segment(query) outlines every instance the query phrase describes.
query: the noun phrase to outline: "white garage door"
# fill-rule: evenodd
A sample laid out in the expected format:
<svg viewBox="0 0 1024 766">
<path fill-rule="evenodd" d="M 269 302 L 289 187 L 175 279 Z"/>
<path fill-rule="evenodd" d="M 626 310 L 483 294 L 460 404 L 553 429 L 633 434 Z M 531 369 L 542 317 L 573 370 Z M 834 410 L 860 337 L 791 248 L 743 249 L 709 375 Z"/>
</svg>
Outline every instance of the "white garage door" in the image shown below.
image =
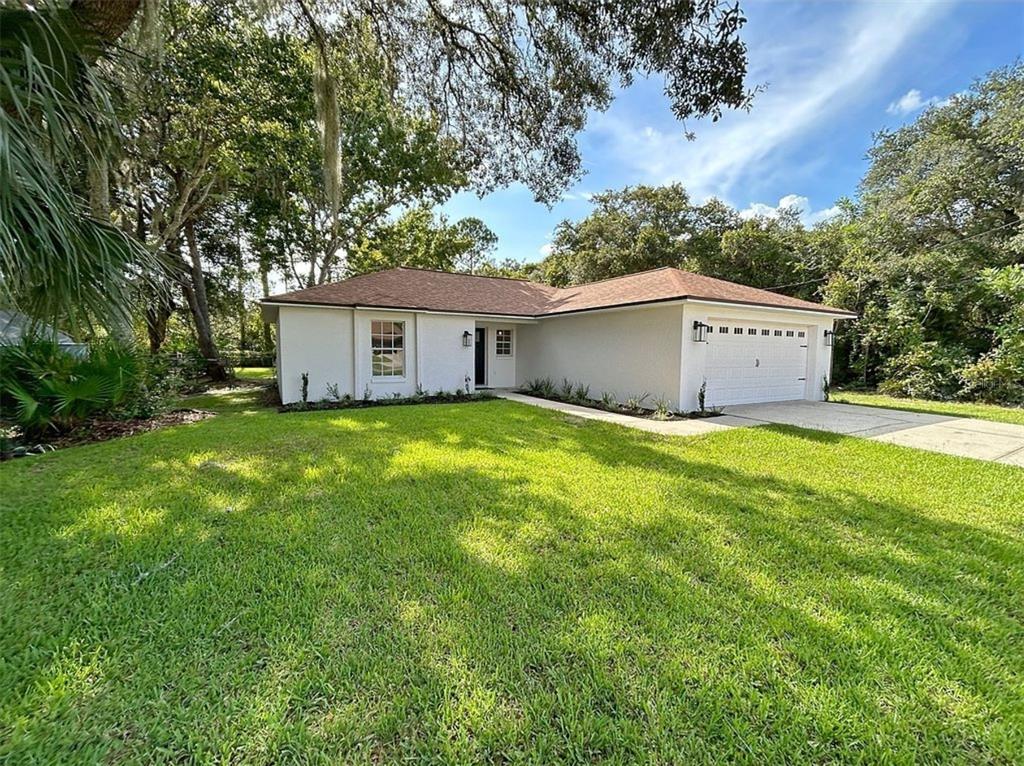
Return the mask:
<svg viewBox="0 0 1024 766">
<path fill-rule="evenodd" d="M 711 330 L 707 337 L 708 342 L 705 378 L 707 383 L 706 402 L 708 406 L 803 399 L 805 395 L 807 360 L 807 326 L 732 320 L 709 320 Z"/>
</svg>

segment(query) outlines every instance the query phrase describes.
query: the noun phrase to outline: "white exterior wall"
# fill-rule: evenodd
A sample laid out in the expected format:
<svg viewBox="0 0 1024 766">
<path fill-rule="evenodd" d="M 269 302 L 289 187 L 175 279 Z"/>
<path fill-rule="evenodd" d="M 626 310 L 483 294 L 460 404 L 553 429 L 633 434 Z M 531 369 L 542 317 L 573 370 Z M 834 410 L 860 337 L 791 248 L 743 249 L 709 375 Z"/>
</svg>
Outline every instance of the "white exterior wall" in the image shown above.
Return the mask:
<svg viewBox="0 0 1024 766">
<path fill-rule="evenodd" d="M 473 390 L 474 356 L 473 340 L 475 323 L 472 317 L 428 314 L 417 314 L 418 357 L 421 361 L 419 383 L 424 391 L 431 394 L 441 390 L 450 392 L 464 388 L 468 377 L 471 392 Z M 463 346 L 463 335 L 466 331 L 470 335 L 470 343 L 468 347 Z"/>
<path fill-rule="evenodd" d="M 497 322 L 489 322 L 477 321 L 474 326 L 486 328 L 486 339 L 485 374 L 486 386 L 492 388 L 511 388 L 517 386 L 516 363 L 518 353 L 520 325 L 504 324 Z M 512 356 L 498 356 L 496 351 L 497 345 L 497 329 L 512 330 Z"/>
<path fill-rule="evenodd" d="M 834 319 L 828 316 L 796 311 L 738 307 L 705 303 L 688 302 L 683 305 L 682 320 L 682 368 L 679 397 L 682 411 L 697 410 L 697 394 L 705 378 L 705 368 L 708 344 L 693 341 L 693 324 L 695 320 L 715 326 L 716 320 L 771 324 L 782 323 L 804 327 L 807 333 L 807 369 L 804 398 L 819 401 L 823 398 L 822 378 L 831 375 L 831 347 L 824 346 L 824 331 L 833 329 Z"/>
<path fill-rule="evenodd" d="M 362 398 L 369 387 L 371 398 L 385 398 L 393 395 L 410 396 L 420 387 L 426 392 L 451 391 L 463 388 L 468 374 L 472 391 L 474 349 L 462 345 L 462 332 L 469 332 L 472 339 L 475 323 L 473 317 L 356 309 L 283 306 L 278 308 L 278 383 L 283 403 L 301 402 L 301 374 L 309 373 L 308 401 L 314 402 L 328 397 L 327 385 L 338 384 L 339 394 Z M 405 322 L 405 374 L 399 378 L 376 378 L 372 377 L 371 324 L 373 320 Z"/>
<path fill-rule="evenodd" d="M 603 392 L 613 392 L 621 403 L 631 396 L 649 393 L 651 402 L 656 396 L 666 399 L 674 409 L 679 405 L 682 307 L 677 305 L 589 312 L 563 317 L 546 317 L 536 325 L 523 327 L 519 332 L 517 385 L 522 385 L 528 378 L 549 377 L 557 384 L 564 378 L 589 386 L 592 398 L 599 398 Z"/>
<path fill-rule="evenodd" d="M 327 384 L 338 384 L 340 394 L 355 395 L 353 388 L 352 346 L 353 334 L 353 311 L 348 309 L 281 306 L 278 315 L 278 383 L 282 402 L 287 403 L 301 401 L 301 375 L 305 372 L 309 374 L 308 400 L 315 401 L 327 397 Z"/>
<path fill-rule="evenodd" d="M 340 393 L 362 398 L 368 386 L 371 397 L 410 396 L 420 388 L 429 393 L 464 388 L 467 375 L 474 390 L 474 346 L 462 346 L 462 335 L 480 326 L 487 328 L 487 386 L 497 388 L 514 387 L 532 378 L 549 377 L 557 384 L 564 378 L 589 386 L 594 398 L 609 390 L 621 401 L 643 393 L 666 399 L 674 409 L 697 409 L 697 393 L 705 377 L 707 344 L 692 341 L 693 320 L 714 324 L 716 320 L 795 324 L 807 329 L 807 376 L 804 398 L 821 400 L 823 378 L 830 376 L 832 348 L 824 345 L 824 331 L 833 329 L 833 317 L 805 312 L 689 302 L 679 304 L 588 312 L 562 317 L 548 317 L 534 323 L 506 323 L 481 317 L 361 309 L 279 306 L 277 319 L 279 387 L 283 403 L 301 401 L 301 373 L 309 373 L 309 402 L 327 398 L 327 385 L 336 383 Z M 405 322 L 405 375 L 401 378 L 371 378 L 370 326 L 373 319 Z M 513 329 L 513 356 L 496 356 L 496 328 Z"/>
</svg>

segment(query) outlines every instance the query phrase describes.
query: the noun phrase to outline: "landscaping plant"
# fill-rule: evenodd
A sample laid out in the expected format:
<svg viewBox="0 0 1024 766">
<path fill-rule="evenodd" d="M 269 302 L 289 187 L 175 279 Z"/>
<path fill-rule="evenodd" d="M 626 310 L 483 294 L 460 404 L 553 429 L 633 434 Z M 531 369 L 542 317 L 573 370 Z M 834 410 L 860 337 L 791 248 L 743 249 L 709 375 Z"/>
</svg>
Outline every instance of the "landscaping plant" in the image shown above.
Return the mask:
<svg viewBox="0 0 1024 766">
<path fill-rule="evenodd" d="M 74 355 L 63 349 L 55 341 L 28 337 L 17 344 L 0 347 L 0 407 L 4 419 L 19 427 L 25 436 L 31 438 L 68 431 L 93 418 L 147 418 L 162 410 L 175 386 L 176 376 L 161 363 L 151 361 L 135 349 L 112 342 L 101 342 L 93 345 L 85 356 Z"/>
</svg>

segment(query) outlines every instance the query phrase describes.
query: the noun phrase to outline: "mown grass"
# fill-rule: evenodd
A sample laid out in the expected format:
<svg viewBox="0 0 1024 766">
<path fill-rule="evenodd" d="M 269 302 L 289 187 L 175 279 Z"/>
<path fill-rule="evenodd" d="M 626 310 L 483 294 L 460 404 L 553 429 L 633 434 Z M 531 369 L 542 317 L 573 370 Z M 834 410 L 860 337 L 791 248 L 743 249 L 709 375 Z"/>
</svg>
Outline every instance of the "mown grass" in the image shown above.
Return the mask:
<svg viewBox="0 0 1024 766">
<path fill-rule="evenodd" d="M 248 413 L 253 414 L 265 411 L 267 395 L 264 387 L 255 385 L 234 387 L 215 388 L 205 392 L 184 397 L 179 400 L 176 406 L 180 408 L 201 409 L 221 413 Z"/>
<path fill-rule="evenodd" d="M 860 405 L 886 408 L 931 414 L 957 416 L 1024 425 L 1024 408 L 978 403 L 937 401 L 922 399 L 909 399 L 893 397 L 870 392 L 834 391 L 830 401 Z"/>
<path fill-rule="evenodd" d="M 1014 762 L 1024 750 L 1024 488 L 1020 469 L 785 427 L 737 429 L 697 439 L 671 440 L 502 401 L 283 415 L 243 409 L 196 424 L 4 464 L 0 539 L 0 761 L 25 762 L 565 762 Z"/>
<path fill-rule="evenodd" d="M 238 367 L 234 369 L 235 376 L 239 379 L 246 381 L 271 382 L 275 377 L 275 369 L 271 367 Z"/>
</svg>

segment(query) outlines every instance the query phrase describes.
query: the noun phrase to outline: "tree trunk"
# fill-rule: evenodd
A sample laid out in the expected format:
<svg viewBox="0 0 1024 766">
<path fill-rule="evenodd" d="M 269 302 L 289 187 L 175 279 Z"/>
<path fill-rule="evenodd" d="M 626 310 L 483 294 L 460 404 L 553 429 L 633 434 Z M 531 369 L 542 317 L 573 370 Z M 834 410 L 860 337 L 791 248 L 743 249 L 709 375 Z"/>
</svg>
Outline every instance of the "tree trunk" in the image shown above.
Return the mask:
<svg viewBox="0 0 1024 766">
<path fill-rule="evenodd" d="M 238 271 L 237 298 L 238 304 L 237 308 L 239 317 L 239 349 L 240 355 L 244 354 L 248 343 L 246 321 L 246 310 L 244 289 L 246 277 L 244 267 L 244 261 L 240 242 L 238 242 L 238 252 L 236 264 Z"/>
<path fill-rule="evenodd" d="M 191 220 L 185 224 L 185 234 L 189 252 L 191 280 L 183 279 L 182 286 L 190 307 L 198 346 L 205 360 L 209 377 L 215 381 L 224 381 L 229 377 L 214 340 L 209 315 L 209 309 L 201 260 L 195 236 L 194 224 Z"/>
<path fill-rule="evenodd" d="M 149 343 L 150 353 L 154 355 L 158 354 L 166 337 L 168 322 L 174 310 L 173 302 L 165 290 L 156 290 L 149 296 L 145 312 L 146 326 Z"/>
<path fill-rule="evenodd" d="M 263 299 L 270 296 L 269 276 L 269 265 L 265 258 L 260 258 L 260 274 Z M 264 352 L 270 352 L 274 350 L 274 345 L 270 323 L 264 319 L 262 322 L 263 340 Z"/>
</svg>

